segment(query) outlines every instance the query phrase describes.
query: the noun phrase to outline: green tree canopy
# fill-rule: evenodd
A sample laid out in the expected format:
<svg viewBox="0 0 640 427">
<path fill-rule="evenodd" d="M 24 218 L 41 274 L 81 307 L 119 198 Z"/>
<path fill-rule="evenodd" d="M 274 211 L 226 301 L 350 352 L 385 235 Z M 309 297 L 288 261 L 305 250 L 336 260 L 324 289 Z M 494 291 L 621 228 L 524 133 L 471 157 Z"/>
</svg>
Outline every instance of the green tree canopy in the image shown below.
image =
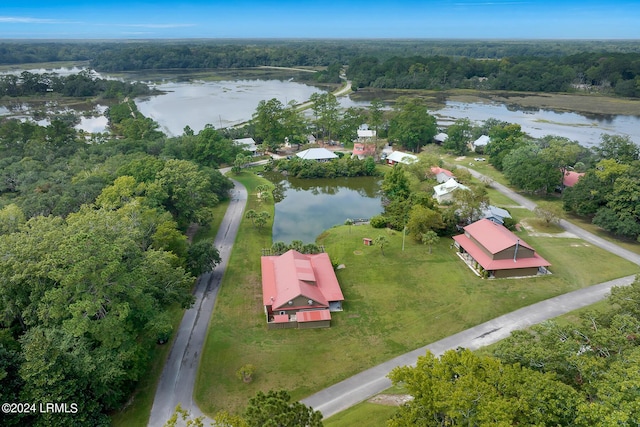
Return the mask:
<svg viewBox="0 0 640 427">
<path fill-rule="evenodd" d="M 542 374 L 513 364 L 505 364 L 494 358 L 478 356 L 468 350 L 447 351 L 439 359 L 430 353 L 420 357 L 415 367 L 400 367 L 393 370 L 389 376 L 394 384 L 403 386 L 414 399 L 402 406 L 387 424 L 394 427 L 458 425 L 487 426 L 537 425 L 571 425 L 576 416 L 576 408 L 579 402 L 579 396 L 572 388 L 556 380 L 552 374 Z"/>
<path fill-rule="evenodd" d="M 436 119 L 428 113 L 426 106 L 419 100 L 415 98 L 399 98 L 394 109 L 394 113 L 391 118 L 389 126 L 388 137 L 390 141 L 395 142 L 414 152 L 419 152 L 422 147 L 432 141 L 437 132 Z"/>
<path fill-rule="evenodd" d="M 283 390 L 275 391 L 271 390 L 266 393 L 259 391 L 254 397 L 250 399 L 245 414 L 245 419 L 249 427 L 322 427 L 322 414 L 299 402 L 292 402 L 289 393 Z"/>
</svg>

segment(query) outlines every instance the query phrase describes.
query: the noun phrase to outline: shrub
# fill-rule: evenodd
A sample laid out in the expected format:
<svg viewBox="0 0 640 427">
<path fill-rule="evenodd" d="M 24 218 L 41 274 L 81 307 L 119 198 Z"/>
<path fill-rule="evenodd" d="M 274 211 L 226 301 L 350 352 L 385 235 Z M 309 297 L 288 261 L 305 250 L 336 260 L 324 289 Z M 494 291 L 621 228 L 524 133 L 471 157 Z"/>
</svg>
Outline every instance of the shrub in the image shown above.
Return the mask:
<svg viewBox="0 0 640 427">
<path fill-rule="evenodd" d="M 381 215 L 376 215 L 370 219 L 370 225 L 374 228 L 384 228 L 387 226 L 388 220 L 385 216 Z"/>
</svg>

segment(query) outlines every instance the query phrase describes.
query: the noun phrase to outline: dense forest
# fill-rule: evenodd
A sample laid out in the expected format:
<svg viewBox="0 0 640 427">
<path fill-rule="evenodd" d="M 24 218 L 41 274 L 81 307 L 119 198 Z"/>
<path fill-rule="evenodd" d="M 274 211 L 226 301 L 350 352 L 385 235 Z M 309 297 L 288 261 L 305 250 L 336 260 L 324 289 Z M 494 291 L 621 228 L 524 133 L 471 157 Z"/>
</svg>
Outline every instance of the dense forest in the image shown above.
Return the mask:
<svg viewBox="0 0 640 427">
<path fill-rule="evenodd" d="M 635 41 L 556 40 L 509 41 L 505 40 L 430 40 L 422 39 L 392 40 L 368 40 L 360 39 L 310 40 L 274 39 L 270 40 L 232 39 L 217 40 L 113 41 L 5 41 L 0 43 L 0 65 L 64 61 L 92 61 L 91 66 L 100 71 L 179 68 L 249 67 L 263 65 L 286 66 L 325 66 L 335 62 L 346 64 L 354 57 L 370 55 L 384 61 L 390 57 L 433 56 L 465 57 L 479 59 L 500 59 L 506 57 L 540 57 L 563 56 L 585 52 L 638 53 L 640 48 Z"/>
<path fill-rule="evenodd" d="M 347 77 L 353 81 L 353 85 L 359 88 L 366 87 L 408 89 L 425 89 L 438 90 L 454 88 L 468 88 L 473 89 L 554 92 L 591 91 L 629 97 L 640 97 L 640 53 L 605 53 L 593 52 L 561 56 L 546 57 L 516 56 L 504 57 L 498 60 L 489 60 L 435 56 L 394 57 L 384 61 L 372 56 L 353 58 L 349 63 Z"/>
<path fill-rule="evenodd" d="M 110 80 L 97 77 L 88 70 L 83 70 L 77 73 L 66 76 L 62 76 L 55 73 L 35 73 L 24 71 L 18 75 L 12 74 L 0 75 L 0 96 L 16 97 L 38 95 L 51 93 L 71 97 L 98 97 L 106 99 L 115 99 L 129 96 L 133 97 L 155 93 L 147 85 L 139 82 L 126 82 L 118 80 Z"/>
<path fill-rule="evenodd" d="M 173 334 L 170 312 L 191 305 L 194 278 L 214 267 L 220 258 L 210 239 L 188 240 L 185 230 L 194 223 L 204 228 L 213 219 L 212 208 L 227 197 L 232 183 L 217 170 L 218 165 L 231 163 L 241 151 L 231 140 L 211 127 L 172 139 L 155 130 L 157 124 L 139 114 L 132 102 L 116 105 L 107 113 L 113 133 L 109 140 L 88 142 L 66 121 L 53 120 L 48 126 L 11 119 L 0 120 L 0 284 L 0 399 L 4 402 L 64 402 L 77 404 L 76 411 L 66 414 L 0 414 L 0 425 L 70 426 L 109 426 L 108 414 L 123 407 L 139 380 L 147 374 L 152 353 Z"/>
<path fill-rule="evenodd" d="M 637 43 L 626 41 L 488 41 L 440 40 L 276 40 L 254 41 L 250 40 L 217 41 L 114 42 L 48 42 L 0 42 L 0 65 L 58 61 L 88 61 L 92 69 L 107 72 L 171 69 L 219 69 L 267 66 L 296 67 L 333 67 L 330 73 L 320 72 L 316 77 L 322 82 L 338 81 L 339 66 L 347 66 L 347 75 L 356 88 L 368 87 L 410 89 L 427 89 L 472 88 L 490 90 L 561 92 L 580 90 L 595 91 L 627 97 L 640 97 L 640 48 Z"/>
</svg>

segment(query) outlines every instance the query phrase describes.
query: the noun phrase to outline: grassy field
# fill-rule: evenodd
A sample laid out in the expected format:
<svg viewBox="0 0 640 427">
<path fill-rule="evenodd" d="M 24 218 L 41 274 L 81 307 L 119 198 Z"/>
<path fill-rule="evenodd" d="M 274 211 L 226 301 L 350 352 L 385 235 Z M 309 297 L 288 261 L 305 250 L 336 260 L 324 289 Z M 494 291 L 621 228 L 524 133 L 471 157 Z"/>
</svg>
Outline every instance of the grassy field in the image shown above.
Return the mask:
<svg viewBox="0 0 640 427">
<path fill-rule="evenodd" d="M 556 295 L 614 278 L 639 272 L 637 266 L 576 239 L 538 236 L 523 230 L 520 235 L 552 263 L 552 275 L 527 279 L 483 280 L 470 271 L 456 256 L 449 239 L 442 239 L 429 255 L 427 248 L 407 238 L 402 252 L 402 233 L 373 229 L 369 226 L 340 226 L 329 229 L 317 240 L 326 247 L 332 259 L 346 266 L 337 273 L 345 295 L 344 312 L 334 314 L 331 328 L 319 330 L 287 330 L 267 331 L 261 301 L 259 249 L 270 245 L 270 236 L 266 230 L 256 230 L 245 220 L 239 234 L 211 321 L 194 396 L 202 410 L 210 414 L 222 409 L 239 412 L 256 390 L 288 389 L 294 399 L 301 399 L 316 391 L 381 362 L 513 310 Z M 244 384 L 235 377 L 236 371 L 247 362 L 258 367 L 252 384 Z M 363 246 L 362 237 L 374 237 L 385 234 L 390 242 L 383 255 L 379 248 Z M 529 218 L 531 213 L 514 209 L 514 217 Z M 264 210 L 251 196 L 248 208 Z M 246 177 L 247 188 L 253 188 L 259 182 Z"/>
<path fill-rule="evenodd" d="M 362 402 L 354 407 L 339 413 L 328 419 L 323 421 L 324 427 L 350 427 L 356 425 L 371 427 L 386 427 L 386 422 L 397 410 L 397 406 L 384 405 L 366 402 Z"/>
</svg>

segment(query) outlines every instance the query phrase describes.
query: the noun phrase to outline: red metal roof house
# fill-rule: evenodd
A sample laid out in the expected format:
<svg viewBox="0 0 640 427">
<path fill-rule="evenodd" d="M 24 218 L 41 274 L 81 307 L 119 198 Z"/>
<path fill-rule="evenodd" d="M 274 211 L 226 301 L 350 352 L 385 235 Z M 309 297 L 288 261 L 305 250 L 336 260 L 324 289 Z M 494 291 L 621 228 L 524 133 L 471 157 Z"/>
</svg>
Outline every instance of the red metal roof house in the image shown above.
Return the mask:
<svg viewBox="0 0 640 427">
<path fill-rule="evenodd" d="M 293 249 L 279 256 L 261 256 L 263 302 L 268 325 L 270 329 L 297 327 L 307 328 L 330 327 L 331 311 L 342 311 L 342 302 L 344 298 L 330 260 L 328 254 L 324 253 L 308 255 L 299 253 Z"/>
<path fill-rule="evenodd" d="M 482 219 L 464 227 L 464 234 L 454 236 L 455 245 L 459 250 L 461 256 L 468 264 L 481 272 L 486 271 L 489 278 L 500 278 L 536 275 L 540 273 L 546 273 L 550 263 L 536 253 L 533 248 L 506 228 L 487 219 Z"/>
<path fill-rule="evenodd" d="M 573 171 L 566 171 L 563 178 L 563 187 L 573 187 L 584 174 L 585 173 L 580 173 Z"/>
</svg>

